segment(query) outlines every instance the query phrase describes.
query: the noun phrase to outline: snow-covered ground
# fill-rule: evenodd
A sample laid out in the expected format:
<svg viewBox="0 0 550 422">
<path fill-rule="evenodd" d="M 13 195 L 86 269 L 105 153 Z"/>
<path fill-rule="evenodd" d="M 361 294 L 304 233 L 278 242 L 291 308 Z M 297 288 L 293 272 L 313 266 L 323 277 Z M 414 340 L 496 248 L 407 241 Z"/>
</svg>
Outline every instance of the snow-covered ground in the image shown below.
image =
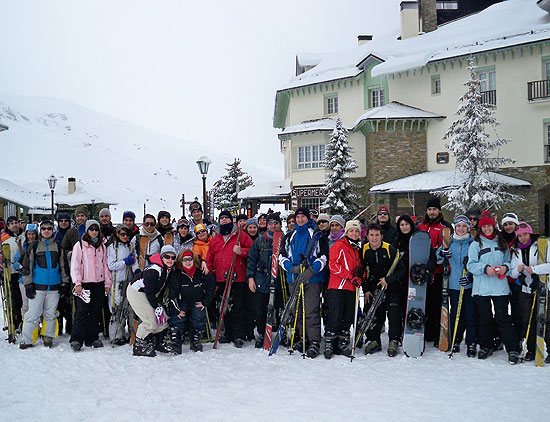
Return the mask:
<svg viewBox="0 0 550 422">
<path fill-rule="evenodd" d="M 247 343 L 243 350 L 224 344 L 214 351 L 211 343 L 206 344 L 204 353 L 191 353 L 185 344 L 182 356 L 163 355 L 152 358 L 133 358 L 130 346 L 111 348 L 107 340 L 103 349 L 84 348 L 79 354 L 70 350 L 67 337 L 63 336 L 55 340 L 53 349 L 46 349 L 40 344 L 23 351 L 4 341 L 0 341 L 0 405 L 2 420 L 9 421 L 153 421 L 257 421 L 376 421 L 549 421 L 548 396 L 550 388 L 550 367 L 536 368 L 532 362 L 510 367 L 502 350 L 485 361 L 467 358 L 464 351 L 449 361 L 447 355 L 430 346 L 422 359 L 409 359 L 402 354 L 390 359 L 384 352 L 364 357 L 361 349 L 352 363 L 345 357 L 303 359 L 299 354 L 289 355 L 283 348 L 273 357 Z"/>
</svg>

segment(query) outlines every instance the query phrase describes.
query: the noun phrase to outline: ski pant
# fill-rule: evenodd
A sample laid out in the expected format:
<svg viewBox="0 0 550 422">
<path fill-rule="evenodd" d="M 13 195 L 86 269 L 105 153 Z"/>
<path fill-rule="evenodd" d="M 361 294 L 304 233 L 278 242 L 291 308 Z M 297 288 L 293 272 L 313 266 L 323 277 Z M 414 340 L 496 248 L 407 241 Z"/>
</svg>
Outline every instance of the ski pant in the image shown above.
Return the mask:
<svg viewBox="0 0 550 422">
<path fill-rule="evenodd" d="M 20 272 L 12 272 L 11 275 L 10 287 L 13 318 L 15 329 L 21 324 L 23 320 L 23 316 L 21 311 L 23 302 L 22 298 L 25 294 L 22 295 L 19 285 Z"/>
<path fill-rule="evenodd" d="M 326 290 L 326 295 L 328 310 L 327 321 L 325 329 L 325 333 L 330 333 L 333 335 L 349 335 L 349 329 L 353 322 L 355 311 L 355 306 L 356 292 L 351 290 L 331 289 Z"/>
<path fill-rule="evenodd" d="M 434 274 L 434 279 L 433 283 L 427 285 L 426 302 L 425 308 L 426 310 L 425 339 L 426 342 L 433 342 L 439 340 L 441 314 L 442 298 L 442 280 L 443 276 L 442 273 Z"/>
<path fill-rule="evenodd" d="M 143 340 L 150 334 L 160 333 L 168 328 L 168 324 L 167 323 L 159 325 L 155 315 L 155 310 L 151 305 L 148 300 L 145 293 L 137 291 L 129 284 L 126 291 L 128 301 L 134 312 L 141 320 L 136 332 L 136 337 Z"/>
<path fill-rule="evenodd" d="M 477 337 L 478 325 L 476 311 L 472 295 L 472 288 L 468 289 L 464 289 L 461 312 L 459 318 L 459 322 L 456 335 L 455 344 L 459 344 L 463 341 L 464 333 L 466 330 L 466 345 L 477 344 Z M 450 324 L 451 340 L 452 337 L 458 310 L 458 305 L 460 293 L 460 290 L 449 289 L 449 296 L 451 308 L 450 311 Z"/>
<path fill-rule="evenodd" d="M 522 287 L 514 282 L 508 284 L 511 291 L 511 295 L 509 297 L 510 306 L 511 310 L 511 314 L 513 323 L 516 334 L 519 339 L 523 338 L 525 334 L 522 329 L 523 325 L 522 308 L 520 304 L 520 298 L 522 291 Z"/>
<path fill-rule="evenodd" d="M 252 338 L 254 335 L 254 328 L 257 322 L 256 319 L 256 300 L 255 295 L 248 287 L 248 282 L 244 282 L 247 286 L 245 296 L 245 306 L 244 325 L 245 333 L 244 333 L 247 338 L 251 336 Z"/>
<path fill-rule="evenodd" d="M 21 314 L 24 321 L 25 315 L 29 309 L 29 300 L 26 295 L 26 291 L 23 283 L 18 283 L 19 285 L 19 289 L 21 294 L 22 300 Z"/>
<path fill-rule="evenodd" d="M 249 290 L 246 282 L 232 282 L 230 296 L 224 317 L 225 332 L 225 336 L 233 340 L 240 339 L 244 339 L 246 324 L 245 320 L 246 312 L 246 291 Z M 217 288 L 218 301 L 221 303 L 221 301 L 225 286 L 225 282 L 216 282 Z"/>
<path fill-rule="evenodd" d="M 169 327 L 177 327 L 181 334 L 185 332 L 187 320 L 189 321 L 190 335 L 194 332 L 201 332 L 205 330 L 207 321 L 206 314 L 206 308 L 202 309 L 195 307 L 194 303 L 190 304 L 186 304 L 179 302 L 180 309 L 186 314 L 181 318 L 177 317 L 178 313 L 171 315 L 168 321 Z"/>
<path fill-rule="evenodd" d="M 46 324 L 45 335 L 53 338 L 55 335 L 55 314 L 59 299 L 59 292 L 56 290 L 36 290 L 36 295 L 33 299 L 29 299 L 29 309 L 25 315 L 24 320 L 24 324 L 22 332 L 22 342 L 26 344 L 32 344 L 32 334 L 40 322 L 40 317 L 44 315 L 44 323 Z"/>
<path fill-rule="evenodd" d="M 372 328 L 367 333 L 367 341 L 376 341 L 381 345 L 381 335 L 382 329 L 386 320 L 386 313 L 389 322 L 388 337 L 390 341 L 394 340 L 399 341 L 401 338 L 402 327 L 400 304 L 400 291 L 401 291 L 399 283 L 396 282 L 392 284 L 389 284 L 386 290 L 386 297 L 375 312 L 375 322 Z M 364 314 L 367 312 L 371 304 L 365 304 Z"/>
<path fill-rule="evenodd" d="M 493 348 L 494 342 L 494 332 L 492 324 L 493 316 L 492 307 L 494 307 L 494 317 L 507 352 L 515 351 L 519 353 L 519 341 L 512 323 L 512 319 L 508 312 L 508 296 L 475 296 L 474 299 L 479 319 L 479 324 L 478 337 L 479 343 L 482 348 Z"/>
<path fill-rule="evenodd" d="M 314 341 L 321 342 L 321 329 L 320 306 L 322 284 L 308 284 L 304 284 L 305 308 L 305 324 L 306 332 L 304 337 L 303 333 L 302 310 L 303 306 L 301 301 L 298 302 L 298 316 L 296 324 L 298 333 L 303 340 Z"/>
<path fill-rule="evenodd" d="M 75 307 L 76 307 L 70 341 L 77 341 L 88 346 L 99 338 L 100 327 L 102 316 L 102 311 L 105 295 L 105 291 L 104 282 L 99 282 L 95 283 L 82 283 L 83 289 L 90 290 L 90 303 L 85 303 L 81 298 L 75 297 Z"/>
<path fill-rule="evenodd" d="M 253 303 L 254 307 L 254 317 L 256 328 L 260 337 L 263 338 L 265 334 L 265 332 L 267 321 L 267 308 L 269 303 L 270 293 L 264 293 L 257 291 L 254 293 L 250 292 L 251 295 L 254 301 Z M 273 327 L 274 332 L 276 327 Z"/>
<path fill-rule="evenodd" d="M 519 299 L 519 303 L 522 319 L 522 330 L 520 338 L 525 338 L 526 335 L 534 299 L 534 294 L 531 294 L 520 292 Z M 536 338 L 537 314 L 536 303 L 533 311 L 533 315 L 531 319 L 531 325 L 529 331 L 529 336 L 527 340 L 527 351 L 534 353 L 536 350 Z M 550 350 L 550 301 L 547 301 L 546 325 L 545 339 L 547 350 Z"/>
</svg>

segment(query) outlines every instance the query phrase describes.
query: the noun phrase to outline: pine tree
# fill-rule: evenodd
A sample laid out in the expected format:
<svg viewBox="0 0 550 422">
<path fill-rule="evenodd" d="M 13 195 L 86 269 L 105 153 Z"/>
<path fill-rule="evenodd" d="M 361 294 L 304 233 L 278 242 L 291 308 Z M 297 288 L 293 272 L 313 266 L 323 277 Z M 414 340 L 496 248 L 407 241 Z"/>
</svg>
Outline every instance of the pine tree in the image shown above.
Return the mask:
<svg viewBox="0 0 550 422">
<path fill-rule="evenodd" d="M 508 139 L 499 138 L 496 129 L 499 124 L 493 116 L 492 106 L 483 103 L 480 88 L 480 81 L 476 73 L 477 68 L 471 56 L 468 61 L 468 69 L 470 73 L 470 79 L 464 84 L 467 88 L 467 92 L 459 99 L 460 104 L 456 114 L 460 116 L 451 126 L 442 138 L 449 141 L 445 145 L 456 158 L 456 171 L 458 176 L 464 176 L 464 181 L 453 188 L 436 193 L 447 198 L 448 202 L 443 207 L 458 212 L 465 212 L 470 209 L 498 209 L 508 203 L 525 199 L 521 196 L 512 194 L 506 191 L 506 185 L 494 179 L 489 173 L 497 171 L 501 166 L 513 162 L 510 158 L 499 157 L 499 147 L 512 141 Z M 493 128 L 495 135 L 494 139 L 490 139 L 484 129 L 487 125 Z M 497 149 L 497 156 L 489 157 Z"/>
<path fill-rule="evenodd" d="M 237 198 L 237 193 L 254 184 L 251 176 L 249 175 L 240 168 L 241 160 L 237 158 L 235 158 L 233 163 L 228 163 L 226 168 L 227 174 L 217 181 L 216 181 L 211 190 L 212 191 L 215 207 L 220 210 L 237 210 L 239 202 Z"/>
<path fill-rule="evenodd" d="M 343 125 L 339 117 L 336 122 L 336 126 L 325 149 L 325 159 L 324 164 L 331 171 L 326 175 L 325 188 L 329 194 L 321 206 L 321 209 L 331 214 L 348 214 L 356 207 L 354 202 L 357 198 L 355 192 L 355 185 L 349 181 L 350 174 L 355 172 L 357 166 L 355 161 L 351 156 L 352 149 L 348 144 L 347 130 Z"/>
</svg>

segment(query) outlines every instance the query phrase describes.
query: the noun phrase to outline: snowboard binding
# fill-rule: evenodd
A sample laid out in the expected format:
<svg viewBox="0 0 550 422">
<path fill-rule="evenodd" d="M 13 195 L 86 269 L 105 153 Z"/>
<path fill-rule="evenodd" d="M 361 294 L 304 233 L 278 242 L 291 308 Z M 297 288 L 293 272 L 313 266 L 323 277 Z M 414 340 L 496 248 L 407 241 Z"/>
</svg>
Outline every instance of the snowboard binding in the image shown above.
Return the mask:
<svg viewBox="0 0 550 422">
<path fill-rule="evenodd" d="M 423 311 L 419 308 L 412 308 L 409 312 L 407 316 L 407 323 L 411 329 L 415 330 L 419 330 L 422 329 L 426 320 L 426 317 Z"/>
</svg>

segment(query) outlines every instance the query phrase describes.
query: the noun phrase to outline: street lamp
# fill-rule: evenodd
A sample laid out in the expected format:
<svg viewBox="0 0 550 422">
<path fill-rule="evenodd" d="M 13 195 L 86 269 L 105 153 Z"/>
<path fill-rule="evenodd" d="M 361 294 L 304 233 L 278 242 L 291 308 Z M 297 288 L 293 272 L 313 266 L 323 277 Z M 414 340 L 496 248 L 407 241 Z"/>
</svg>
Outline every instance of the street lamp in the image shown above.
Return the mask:
<svg viewBox="0 0 550 422">
<path fill-rule="evenodd" d="M 94 218 L 95 210 L 95 204 L 96 200 L 95 199 L 91 199 L 92 207 L 92 218 L 91 216 L 92 220 Z"/>
<path fill-rule="evenodd" d="M 54 192 L 56 184 L 58 179 L 52 174 L 47 180 L 51 193 L 51 220 L 54 221 Z"/>
<path fill-rule="evenodd" d="M 203 211 L 206 215 L 207 206 L 206 187 L 206 176 L 208 172 L 209 166 L 212 162 L 209 158 L 205 156 L 201 156 L 198 160 L 197 162 L 199 169 L 200 172 L 202 176 L 203 184 Z"/>
</svg>

